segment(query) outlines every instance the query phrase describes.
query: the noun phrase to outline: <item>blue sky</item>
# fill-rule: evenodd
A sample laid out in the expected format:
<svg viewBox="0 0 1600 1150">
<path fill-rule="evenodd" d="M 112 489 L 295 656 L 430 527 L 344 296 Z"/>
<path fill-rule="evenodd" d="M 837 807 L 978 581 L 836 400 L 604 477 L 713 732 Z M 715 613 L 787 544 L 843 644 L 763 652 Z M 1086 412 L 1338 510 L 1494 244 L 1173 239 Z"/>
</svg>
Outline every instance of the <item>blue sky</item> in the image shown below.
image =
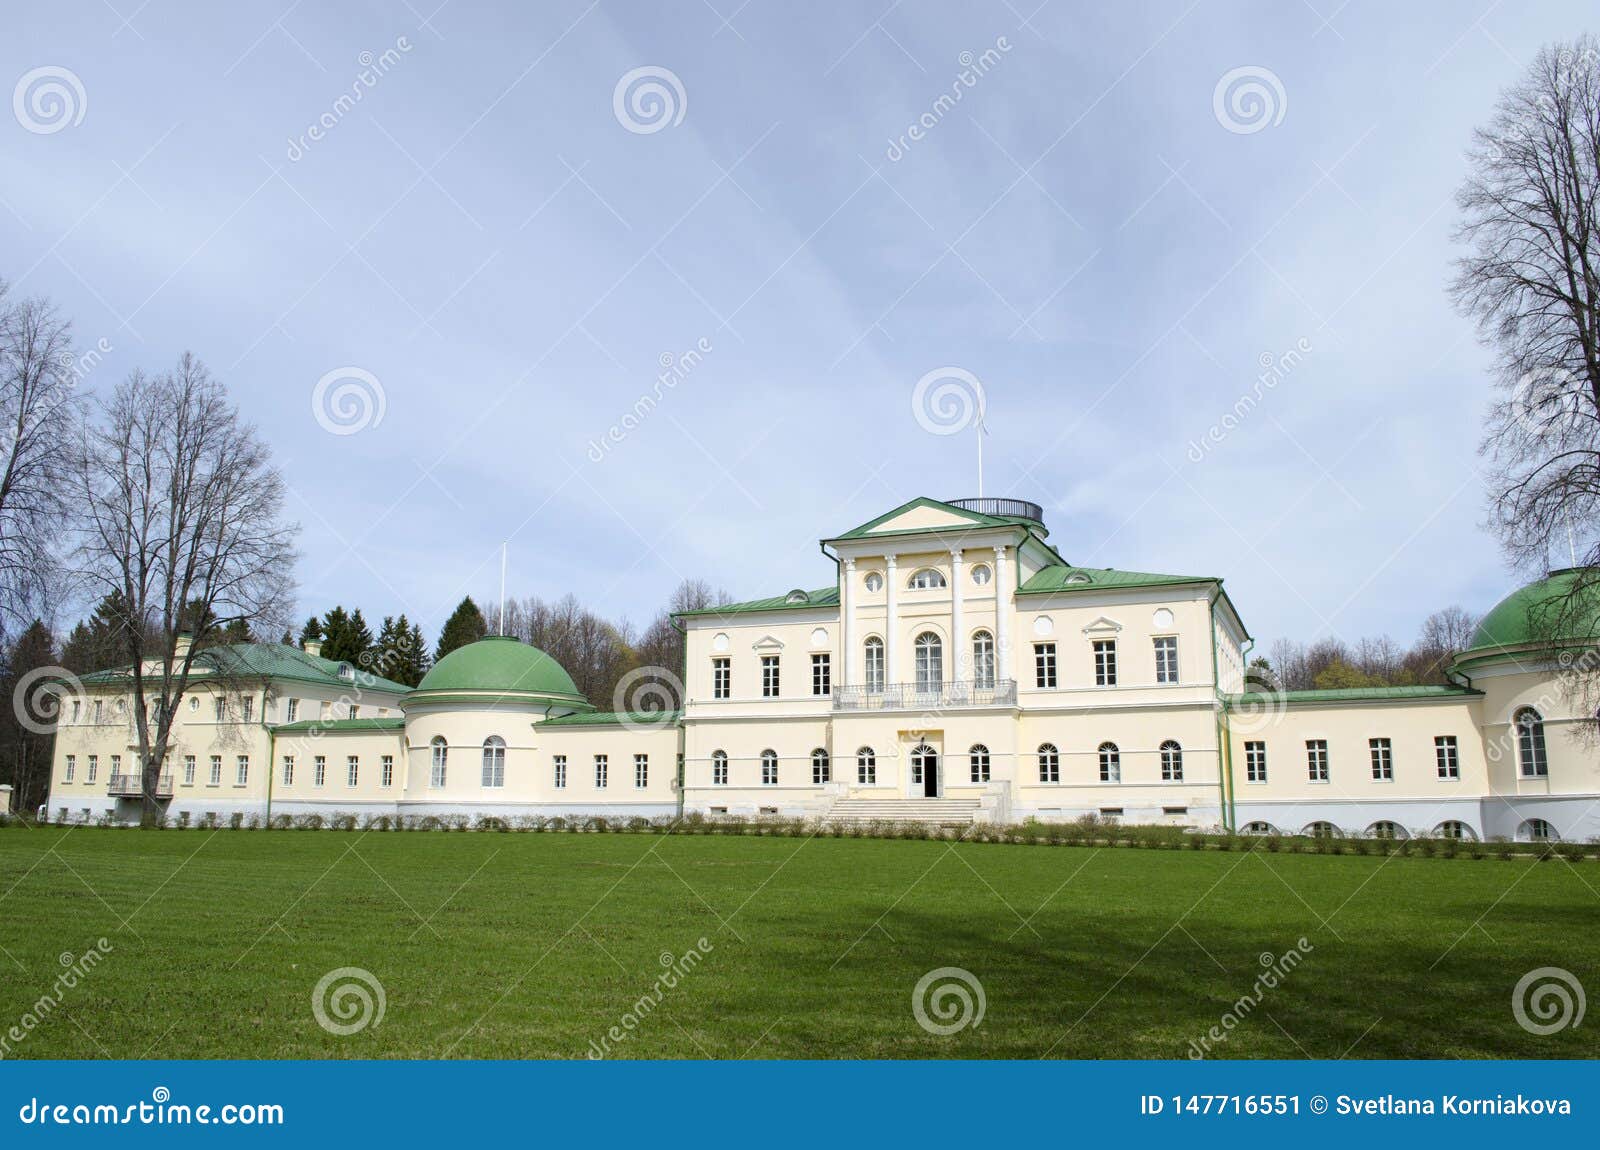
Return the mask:
<svg viewBox="0 0 1600 1150">
<path fill-rule="evenodd" d="M 342 602 L 375 617 L 404 610 L 432 633 L 461 594 L 493 592 L 507 536 L 513 594 L 577 594 L 599 611 L 644 623 L 682 576 L 704 576 L 742 599 L 832 581 L 817 542 L 913 497 L 975 494 L 975 431 L 934 435 L 914 416 L 912 391 L 926 374 L 956 367 L 981 382 L 987 413 L 985 491 L 1040 501 L 1062 553 L 1081 564 L 1221 575 L 1258 638 L 1387 632 L 1409 642 L 1424 614 L 1453 602 L 1484 611 L 1515 581 L 1486 534 L 1476 444 L 1489 389 L 1486 354 L 1445 298 L 1464 145 L 1541 43 L 1585 31 L 1585 5 L 1178 4 L 693 2 L 307 4 L 113 0 L 31 7 L 0 44 L 6 86 L 69 77 L 64 123 L 27 104 L 0 121 L 0 272 L 20 294 L 47 293 L 75 318 L 79 348 L 110 347 L 84 384 L 92 391 L 194 349 L 225 381 L 280 454 L 303 526 L 301 615 Z M 656 384 L 663 359 L 710 349 L 619 442 L 593 449 Z M 633 110 L 618 82 L 641 67 L 667 73 L 665 118 Z M 1225 435 L 1203 442 L 1275 358 L 1294 362 Z M 382 401 L 341 424 L 325 401 L 345 384 Z M 1241 68 L 1266 106 L 1231 105 L 1218 83 Z"/>
</svg>

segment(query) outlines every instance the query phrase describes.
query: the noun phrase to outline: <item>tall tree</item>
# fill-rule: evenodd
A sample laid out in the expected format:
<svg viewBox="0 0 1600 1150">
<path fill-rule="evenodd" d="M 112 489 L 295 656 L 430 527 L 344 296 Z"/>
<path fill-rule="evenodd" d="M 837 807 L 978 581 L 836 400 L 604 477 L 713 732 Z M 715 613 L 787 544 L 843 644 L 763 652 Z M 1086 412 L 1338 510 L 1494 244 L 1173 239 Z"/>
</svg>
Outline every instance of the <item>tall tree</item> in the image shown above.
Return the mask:
<svg viewBox="0 0 1600 1150">
<path fill-rule="evenodd" d="M 0 280 L 0 635 L 25 623 L 33 611 L 47 604 L 57 586 L 58 549 L 67 484 L 64 463 L 79 408 L 71 366 L 70 326 L 46 299 L 12 301 L 5 282 Z"/>
<path fill-rule="evenodd" d="M 322 621 L 314 615 L 307 619 L 301 629 L 298 642 L 302 646 L 308 642 L 320 642 L 323 637 L 323 630 Z"/>
<path fill-rule="evenodd" d="M 402 613 L 399 617 L 385 616 L 376 641 L 369 653 L 371 657 L 365 665 L 372 673 L 409 686 L 418 685 L 425 670 L 426 654 L 420 632 Z"/>
<path fill-rule="evenodd" d="M 435 654 L 435 661 L 443 658 L 454 650 L 483 638 L 488 631 L 484 616 L 472 598 L 469 596 L 463 599 L 447 620 L 442 628 Z"/>
<path fill-rule="evenodd" d="M 1585 565 L 1600 561 L 1600 266 L 1600 44 L 1588 35 L 1541 49 L 1526 74 L 1502 95 L 1490 123 L 1475 133 L 1468 176 L 1456 197 L 1463 216 L 1457 236 L 1469 247 L 1451 287 L 1458 307 L 1476 322 L 1484 342 L 1493 349 L 1501 397 L 1489 416 L 1483 450 L 1492 461 L 1491 520 L 1507 555 L 1522 569 L 1544 568 L 1552 554 L 1565 556 L 1572 536 L 1585 539 Z M 1579 579 L 1573 601 L 1587 597 L 1589 580 Z"/>
<path fill-rule="evenodd" d="M 323 623 L 322 657 L 365 667 L 371 657 L 369 653 L 373 646 L 373 636 L 359 608 L 348 615 L 341 606 L 336 606 L 326 614 Z"/>
<path fill-rule="evenodd" d="M 114 589 L 101 598 L 89 618 L 74 627 L 62 648 L 62 667 L 79 674 L 112 668 L 126 661 L 129 640 L 124 632 L 135 627 L 148 630 L 144 623 L 136 620 L 121 591 Z"/>
<path fill-rule="evenodd" d="M 149 622 L 155 634 L 136 626 L 124 630 L 147 823 L 161 816 L 156 786 L 169 748 L 173 718 L 209 632 L 195 632 L 192 645 L 180 646 L 179 634 L 190 604 L 201 604 L 209 628 L 236 622 L 279 625 L 290 603 L 296 527 L 283 520 L 284 482 L 265 444 L 200 361 L 187 352 L 172 371 L 153 377 L 135 371 L 100 404 L 99 419 L 84 426 L 72 456 L 73 497 L 85 515 L 74 558 L 84 580 L 100 594 L 120 591 L 132 618 Z"/>
<path fill-rule="evenodd" d="M 0 779 L 13 785 L 17 811 L 32 812 L 43 802 L 48 792 L 54 745 L 54 727 L 59 718 L 60 696 L 50 697 L 47 679 L 42 676 L 59 665 L 52 632 L 36 618 L 4 653 L 5 664 L 0 674 L 0 692 L 15 705 L 0 709 Z"/>
</svg>

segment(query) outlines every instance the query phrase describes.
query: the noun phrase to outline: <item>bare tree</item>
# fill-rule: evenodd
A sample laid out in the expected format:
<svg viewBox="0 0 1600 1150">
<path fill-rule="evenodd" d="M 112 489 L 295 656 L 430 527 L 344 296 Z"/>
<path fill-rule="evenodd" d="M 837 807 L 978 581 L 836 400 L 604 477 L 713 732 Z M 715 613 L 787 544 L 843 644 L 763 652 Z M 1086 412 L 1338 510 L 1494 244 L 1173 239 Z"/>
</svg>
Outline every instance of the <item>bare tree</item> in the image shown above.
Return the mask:
<svg viewBox="0 0 1600 1150">
<path fill-rule="evenodd" d="M 145 822 L 160 817 L 157 784 L 171 738 L 171 726 L 195 663 L 211 633 L 242 622 L 265 634 L 284 624 L 290 605 L 297 526 L 283 522 L 284 482 L 265 445 L 201 362 L 186 352 L 174 371 L 153 377 L 135 371 L 101 406 L 100 421 L 85 424 L 72 456 L 75 497 L 86 515 L 75 555 L 81 574 L 96 595 L 119 594 L 132 617 L 150 624 L 122 629 L 132 684 L 136 740 L 140 753 Z M 185 649 L 179 634 L 192 626 L 200 629 Z"/>
<path fill-rule="evenodd" d="M 1588 35 L 1542 48 L 1526 75 L 1503 94 L 1491 122 L 1476 132 L 1469 155 L 1470 173 L 1456 197 L 1463 216 L 1457 235 L 1469 248 L 1451 288 L 1457 306 L 1477 323 L 1484 342 L 1494 350 L 1501 395 L 1487 421 L 1483 452 L 1492 461 L 1491 522 L 1512 562 L 1524 569 L 1544 568 L 1552 551 L 1565 554 L 1572 534 L 1586 540 L 1585 566 L 1600 562 L 1600 533 L 1596 530 L 1600 499 L 1600 213 L 1600 45 Z"/>
<path fill-rule="evenodd" d="M 0 280 L 0 634 L 27 620 L 46 603 L 57 585 L 55 541 L 60 538 L 62 513 L 65 509 L 65 459 L 79 405 L 75 395 L 69 322 L 61 319 L 51 304 L 41 298 L 9 301 L 6 284 Z"/>
</svg>

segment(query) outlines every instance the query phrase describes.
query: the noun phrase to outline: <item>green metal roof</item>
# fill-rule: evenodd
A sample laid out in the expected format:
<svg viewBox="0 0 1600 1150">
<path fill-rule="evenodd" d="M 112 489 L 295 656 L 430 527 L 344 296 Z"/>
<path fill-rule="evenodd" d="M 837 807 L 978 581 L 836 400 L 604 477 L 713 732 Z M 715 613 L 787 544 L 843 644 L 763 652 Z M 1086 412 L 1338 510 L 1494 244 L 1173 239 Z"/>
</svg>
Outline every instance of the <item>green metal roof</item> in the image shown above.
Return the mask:
<svg viewBox="0 0 1600 1150">
<path fill-rule="evenodd" d="M 350 718 L 303 720 L 292 723 L 272 725 L 273 734 L 286 734 L 316 732 L 390 731 L 403 729 L 405 722 L 403 715 L 367 718 Z"/>
<path fill-rule="evenodd" d="M 543 651 L 512 637 L 490 636 L 450 652 L 425 675 L 415 693 L 449 691 L 494 692 L 539 695 L 584 700 L 569 674 L 556 660 Z"/>
<path fill-rule="evenodd" d="M 411 690 L 409 686 L 371 674 L 357 665 L 351 665 L 352 678 L 340 676 L 341 663 L 310 654 L 296 647 L 280 644 L 257 644 L 224 645 L 205 649 L 195 656 L 194 666 L 204 673 L 229 678 L 254 678 L 312 683 L 346 690 L 353 687 L 402 695 Z M 89 673 L 80 678 L 87 685 L 117 685 L 131 680 L 131 666 Z"/>
<path fill-rule="evenodd" d="M 1018 594 L 1048 594 L 1106 589 L 1193 584 L 1221 584 L 1220 578 L 1212 577 L 1169 575 L 1104 568 L 1090 568 L 1071 565 L 1056 566 L 1052 565 L 1041 569 L 1028 578 L 1018 590 Z"/>
<path fill-rule="evenodd" d="M 1468 647 L 1456 660 L 1464 661 L 1500 650 L 1600 638 L 1600 571 L 1582 568 L 1568 568 L 1551 572 L 1547 577 L 1524 586 L 1502 600 L 1485 615 L 1479 624 Z"/>
<path fill-rule="evenodd" d="M 1274 704 L 1303 705 L 1330 703 L 1420 701 L 1455 698 L 1471 698 L 1481 696 L 1481 691 L 1449 685 L 1410 685 L 1401 686 L 1292 691 L 1275 694 L 1256 692 L 1227 695 L 1224 700 L 1231 709 L 1243 706 L 1271 708 Z"/>
<path fill-rule="evenodd" d="M 617 726 L 628 725 L 651 726 L 666 726 L 676 723 L 682 715 L 680 710 L 664 711 L 628 712 L 596 712 L 573 714 L 545 720 L 540 726 Z"/>
<path fill-rule="evenodd" d="M 677 617 L 718 616 L 763 611 L 796 610 L 839 605 L 839 592 L 836 584 L 824 588 L 808 591 L 797 589 L 782 595 L 690 611 L 676 612 Z M 795 601 L 790 601 L 791 596 L 795 597 Z"/>
</svg>

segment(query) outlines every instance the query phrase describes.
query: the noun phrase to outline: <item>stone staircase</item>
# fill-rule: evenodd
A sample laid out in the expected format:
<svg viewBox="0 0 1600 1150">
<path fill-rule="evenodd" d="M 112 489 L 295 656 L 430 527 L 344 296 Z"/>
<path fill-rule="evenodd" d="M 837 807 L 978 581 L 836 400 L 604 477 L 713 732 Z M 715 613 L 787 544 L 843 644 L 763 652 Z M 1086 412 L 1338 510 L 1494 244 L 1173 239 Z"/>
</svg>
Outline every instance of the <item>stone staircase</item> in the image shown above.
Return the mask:
<svg viewBox="0 0 1600 1150">
<path fill-rule="evenodd" d="M 979 800 L 910 798 L 846 798 L 838 799 L 823 816 L 824 822 L 863 824 L 878 822 L 894 823 L 915 822 L 933 825 L 966 827 L 971 825 L 980 807 Z"/>
</svg>

